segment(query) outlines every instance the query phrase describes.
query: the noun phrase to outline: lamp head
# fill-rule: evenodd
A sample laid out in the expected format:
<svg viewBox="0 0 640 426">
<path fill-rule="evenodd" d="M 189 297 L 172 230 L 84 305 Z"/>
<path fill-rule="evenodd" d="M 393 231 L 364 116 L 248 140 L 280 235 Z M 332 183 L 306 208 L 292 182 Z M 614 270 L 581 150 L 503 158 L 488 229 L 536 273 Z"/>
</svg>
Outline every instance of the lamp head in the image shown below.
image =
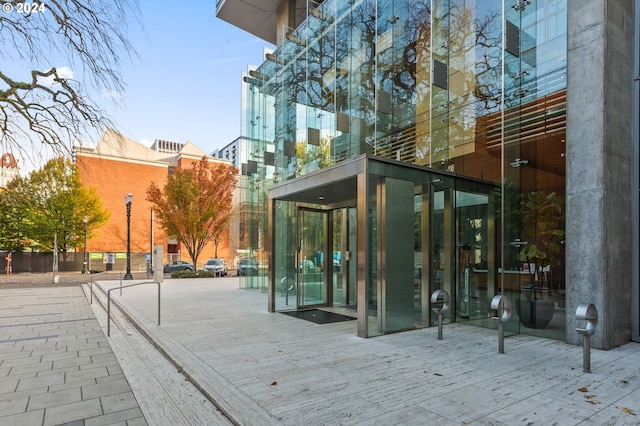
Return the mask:
<svg viewBox="0 0 640 426">
<path fill-rule="evenodd" d="M 125 197 L 125 204 L 129 205 L 130 204 L 132 203 L 133 195 L 131 193 L 127 193 Z"/>
</svg>

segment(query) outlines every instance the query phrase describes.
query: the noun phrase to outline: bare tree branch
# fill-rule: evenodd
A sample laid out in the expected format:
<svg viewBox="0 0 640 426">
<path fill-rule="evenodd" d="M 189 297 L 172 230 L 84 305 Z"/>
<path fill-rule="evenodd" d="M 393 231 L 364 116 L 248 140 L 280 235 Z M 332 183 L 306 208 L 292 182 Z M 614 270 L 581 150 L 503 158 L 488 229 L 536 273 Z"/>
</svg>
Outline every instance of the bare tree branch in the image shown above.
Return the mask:
<svg viewBox="0 0 640 426">
<path fill-rule="evenodd" d="M 138 2 L 129 0 L 48 0 L 44 3 L 33 1 L 29 13 L 18 13 L 17 8 L 23 1 L 1 1 L 14 7 L 13 11 L 0 14 L 0 76 L 0 146 L 7 151 L 19 152 L 24 157 L 47 146 L 56 154 L 68 154 L 75 140 L 102 133 L 106 127 L 114 125 L 95 98 L 104 94 L 120 94 L 126 89 L 120 73 L 121 66 L 137 55 L 126 37 L 127 22 L 139 22 Z M 62 66 L 70 68 L 73 78 L 67 70 L 61 70 Z M 15 68 L 4 64 L 14 64 Z"/>
</svg>

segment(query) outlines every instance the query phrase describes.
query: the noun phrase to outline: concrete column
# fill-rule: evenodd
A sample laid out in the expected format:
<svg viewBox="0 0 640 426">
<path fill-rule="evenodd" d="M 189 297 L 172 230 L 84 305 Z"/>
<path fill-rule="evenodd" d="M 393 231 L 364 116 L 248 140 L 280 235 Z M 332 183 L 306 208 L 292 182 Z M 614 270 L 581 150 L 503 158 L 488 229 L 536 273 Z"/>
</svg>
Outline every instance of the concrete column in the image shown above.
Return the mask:
<svg viewBox="0 0 640 426">
<path fill-rule="evenodd" d="M 286 34 L 285 32 L 288 28 L 295 29 L 296 1 L 294 0 L 283 0 L 278 8 L 277 13 L 276 23 L 277 27 L 276 32 L 276 45 L 279 46 L 282 44 L 285 39 Z"/>
<path fill-rule="evenodd" d="M 634 95 L 635 102 L 634 117 L 634 135 L 633 139 L 634 147 L 634 165 L 632 174 L 633 178 L 632 197 L 632 220 L 635 222 L 632 230 L 634 249 L 632 253 L 632 258 L 633 278 L 632 282 L 633 290 L 633 299 L 632 313 L 633 317 L 632 334 L 632 339 L 640 343 L 640 77 L 636 77 Z M 635 0 L 635 39 L 640 41 L 640 0 Z M 635 64 L 636 76 L 640 76 L 640 45 L 635 45 Z"/>
<path fill-rule="evenodd" d="M 581 341 L 576 332 L 575 310 L 579 303 L 593 303 L 597 307 L 599 319 L 596 333 L 592 338 L 593 348 L 609 349 L 629 341 L 631 337 L 631 194 L 630 180 L 632 164 L 633 144 L 632 139 L 634 23 L 634 0 L 583 0 L 568 2 L 567 109 L 567 174 L 566 231 L 567 341 L 577 344 Z"/>
</svg>

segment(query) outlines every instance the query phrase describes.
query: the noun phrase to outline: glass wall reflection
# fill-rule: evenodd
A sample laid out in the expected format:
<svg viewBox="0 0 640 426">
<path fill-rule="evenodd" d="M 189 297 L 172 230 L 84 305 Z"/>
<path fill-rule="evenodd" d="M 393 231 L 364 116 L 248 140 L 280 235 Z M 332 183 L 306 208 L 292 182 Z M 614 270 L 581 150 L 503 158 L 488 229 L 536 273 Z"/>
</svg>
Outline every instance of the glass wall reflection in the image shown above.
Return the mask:
<svg viewBox="0 0 640 426">
<path fill-rule="evenodd" d="M 264 262 L 267 188 L 366 153 L 493 183 L 496 189 L 482 195 L 456 187 L 455 182 L 437 182 L 427 191 L 420 190 L 408 208 L 414 212 L 416 232 L 413 251 L 415 296 L 415 322 L 422 327 L 434 323 L 432 314 L 423 317 L 425 289 L 445 289 L 455 296 L 456 309 L 449 321 L 487 322 L 487 305 L 494 293 L 507 293 L 517 309 L 511 331 L 564 339 L 564 230 L 566 90 L 566 0 L 537 0 L 504 5 L 502 1 L 352 0 L 307 1 L 307 19 L 299 28 L 285 28 L 285 41 L 248 75 L 245 103 L 249 161 L 245 169 L 251 189 L 246 208 L 247 246 Z M 496 236 L 494 263 L 488 262 L 490 248 L 483 245 L 491 232 Z M 257 276 L 254 286 L 265 289 L 266 277 Z M 376 258 L 371 258 L 369 274 L 376 275 Z M 282 257 L 290 257 L 291 246 L 284 243 Z M 296 212 L 289 206 L 279 222 Z M 371 302 L 381 296 L 371 287 Z M 375 240 L 377 229 L 370 229 L 370 237 Z"/>
</svg>

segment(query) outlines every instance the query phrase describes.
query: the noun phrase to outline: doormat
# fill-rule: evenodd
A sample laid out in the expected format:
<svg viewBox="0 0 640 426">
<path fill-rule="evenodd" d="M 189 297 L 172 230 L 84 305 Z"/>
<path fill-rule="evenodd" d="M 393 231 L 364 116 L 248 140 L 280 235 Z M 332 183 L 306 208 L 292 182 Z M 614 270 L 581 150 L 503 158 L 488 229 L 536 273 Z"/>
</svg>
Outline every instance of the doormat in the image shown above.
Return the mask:
<svg viewBox="0 0 640 426">
<path fill-rule="evenodd" d="M 280 313 L 309 321 L 318 324 L 325 324 L 344 321 L 355 320 L 358 318 L 353 317 L 317 309 L 311 309 L 309 310 L 295 311 L 283 312 Z"/>
</svg>

